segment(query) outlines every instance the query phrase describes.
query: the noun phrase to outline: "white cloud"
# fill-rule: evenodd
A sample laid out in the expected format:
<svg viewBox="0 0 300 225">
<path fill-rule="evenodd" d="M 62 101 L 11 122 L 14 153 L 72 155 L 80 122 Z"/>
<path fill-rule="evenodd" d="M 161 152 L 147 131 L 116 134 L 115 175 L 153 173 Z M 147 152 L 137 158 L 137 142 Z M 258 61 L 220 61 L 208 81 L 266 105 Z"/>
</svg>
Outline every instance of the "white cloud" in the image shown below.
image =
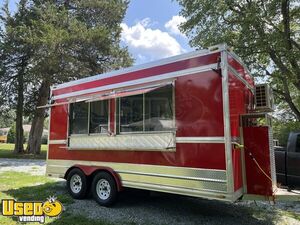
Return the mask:
<svg viewBox="0 0 300 225">
<path fill-rule="evenodd" d="M 137 22 L 134 26 L 131 27 L 124 23 L 121 24 L 122 30 L 121 40 L 128 46 L 131 53 L 136 56 L 140 61 L 144 62 L 148 60 L 153 60 L 167 57 L 180 54 L 185 51 L 180 45 L 175 38 L 171 36 L 166 32 L 164 32 L 158 29 L 153 29 L 149 26 L 152 24 L 150 18 L 146 18 L 141 21 Z"/>
<path fill-rule="evenodd" d="M 187 21 L 186 20 L 183 16 L 175 15 L 177 16 L 173 16 L 171 20 L 170 20 L 165 24 L 165 28 L 171 33 L 176 35 L 180 35 L 184 37 L 187 37 L 179 30 L 179 26 L 183 23 Z"/>
</svg>

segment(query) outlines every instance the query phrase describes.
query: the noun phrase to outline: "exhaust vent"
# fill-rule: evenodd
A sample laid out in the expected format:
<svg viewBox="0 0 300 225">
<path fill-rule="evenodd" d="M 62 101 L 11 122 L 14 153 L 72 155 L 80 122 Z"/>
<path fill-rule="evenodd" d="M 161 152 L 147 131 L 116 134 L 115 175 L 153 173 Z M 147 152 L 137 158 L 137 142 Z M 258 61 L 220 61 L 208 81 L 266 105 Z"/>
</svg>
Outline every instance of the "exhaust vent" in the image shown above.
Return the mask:
<svg viewBox="0 0 300 225">
<path fill-rule="evenodd" d="M 273 111 L 274 109 L 274 103 L 273 94 L 271 88 L 266 84 L 258 84 L 257 86 L 256 84 L 255 95 L 255 110 L 258 111 L 265 111 L 263 112 Z"/>
</svg>

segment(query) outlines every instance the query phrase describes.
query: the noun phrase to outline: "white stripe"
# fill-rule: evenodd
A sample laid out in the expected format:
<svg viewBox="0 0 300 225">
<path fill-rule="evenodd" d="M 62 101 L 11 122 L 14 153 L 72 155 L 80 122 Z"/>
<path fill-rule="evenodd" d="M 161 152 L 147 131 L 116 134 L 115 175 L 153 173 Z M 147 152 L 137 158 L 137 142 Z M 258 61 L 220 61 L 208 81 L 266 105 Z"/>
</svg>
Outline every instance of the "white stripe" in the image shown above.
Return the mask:
<svg viewBox="0 0 300 225">
<path fill-rule="evenodd" d="M 63 140 L 65 139 L 61 140 L 49 140 L 49 144 L 67 144 L 67 140 Z"/>
<path fill-rule="evenodd" d="M 225 141 L 224 137 L 176 137 L 176 143 L 224 143 Z"/>
<path fill-rule="evenodd" d="M 56 96 L 53 97 L 54 100 L 73 97 L 75 96 L 93 93 L 96 92 L 104 91 L 112 89 L 120 88 L 130 86 L 142 84 L 159 81 L 165 80 L 182 76 L 194 74 L 196 73 L 208 71 L 217 67 L 217 63 L 213 63 L 215 64 L 211 64 L 194 68 L 178 71 L 164 74 L 150 77 L 133 80 L 120 83 L 103 86 L 84 90 L 73 92 L 68 93 Z"/>
</svg>

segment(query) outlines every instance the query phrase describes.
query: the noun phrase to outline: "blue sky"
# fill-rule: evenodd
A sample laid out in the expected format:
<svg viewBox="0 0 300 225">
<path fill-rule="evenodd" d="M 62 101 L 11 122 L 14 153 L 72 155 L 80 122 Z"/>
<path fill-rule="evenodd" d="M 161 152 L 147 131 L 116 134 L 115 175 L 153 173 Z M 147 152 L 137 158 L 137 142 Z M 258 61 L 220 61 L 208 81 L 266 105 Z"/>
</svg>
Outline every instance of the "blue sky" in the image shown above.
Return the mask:
<svg viewBox="0 0 300 225">
<path fill-rule="evenodd" d="M 168 0 L 131 0 L 124 20 L 121 25 L 123 29 L 122 36 L 122 45 L 128 46 L 130 53 L 135 59 L 135 64 L 140 64 L 159 59 L 187 52 L 192 51 L 188 44 L 188 39 L 178 29 L 178 25 L 184 21 L 183 17 L 179 16 L 180 7 L 176 1 Z M 16 2 L 19 0 L 9 0 L 10 10 L 15 11 L 16 7 Z"/>
</svg>

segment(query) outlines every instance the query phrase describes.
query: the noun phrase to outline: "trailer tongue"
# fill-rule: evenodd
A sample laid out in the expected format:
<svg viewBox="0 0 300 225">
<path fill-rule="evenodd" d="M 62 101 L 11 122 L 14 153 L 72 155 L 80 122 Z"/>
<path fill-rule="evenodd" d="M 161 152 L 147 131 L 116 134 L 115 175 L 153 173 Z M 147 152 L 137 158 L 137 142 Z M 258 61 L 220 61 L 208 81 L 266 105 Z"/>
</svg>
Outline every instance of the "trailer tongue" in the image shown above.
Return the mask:
<svg viewBox="0 0 300 225">
<path fill-rule="evenodd" d="M 266 85 L 254 85 L 254 80 L 241 60 L 223 44 L 205 50 L 193 52 L 147 64 L 69 82 L 52 87 L 51 92 L 51 103 L 43 107 L 50 107 L 49 147 L 47 159 L 47 175 L 61 177 L 67 179 L 68 190 L 74 198 L 84 198 L 90 190 L 98 204 L 107 206 L 112 204 L 123 187 L 137 188 L 233 202 L 246 197 L 254 199 L 284 199 L 284 195 L 277 194 L 272 134 L 270 118 L 266 112 L 272 110 L 272 98 Z"/>
</svg>

